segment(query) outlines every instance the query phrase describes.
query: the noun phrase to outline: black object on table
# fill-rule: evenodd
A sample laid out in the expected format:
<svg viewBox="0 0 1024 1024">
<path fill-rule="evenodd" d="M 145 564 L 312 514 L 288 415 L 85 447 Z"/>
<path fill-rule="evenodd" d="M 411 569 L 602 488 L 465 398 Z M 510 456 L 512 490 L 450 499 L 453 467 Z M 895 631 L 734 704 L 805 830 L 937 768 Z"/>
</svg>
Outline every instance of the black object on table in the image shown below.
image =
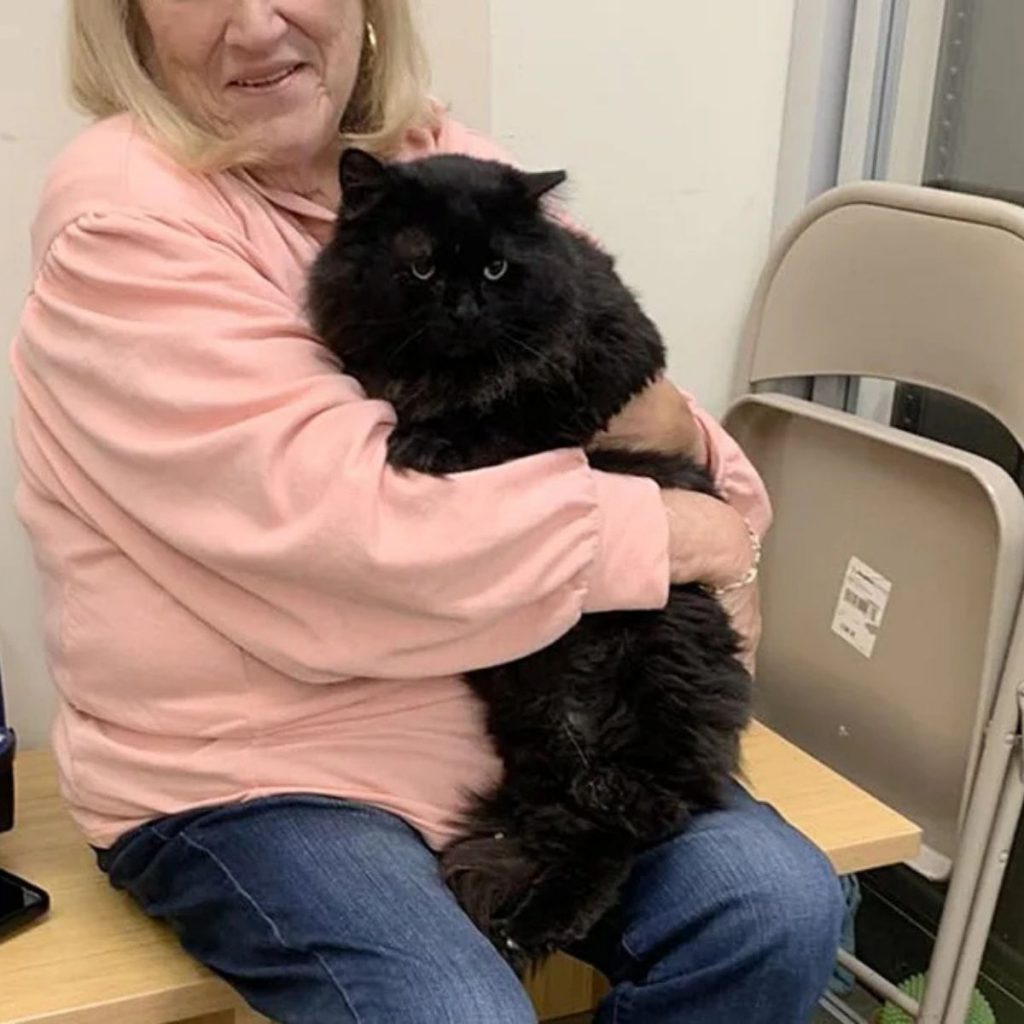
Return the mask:
<svg viewBox="0 0 1024 1024">
<path fill-rule="evenodd" d="M 49 909 L 49 896 L 44 890 L 0 868 L 0 937 L 44 914 Z M 0 833 L 11 830 L 14 826 L 14 767 L 16 740 L 14 730 L 7 725 L 3 694 L 2 670 L 0 672 Z"/>
</svg>

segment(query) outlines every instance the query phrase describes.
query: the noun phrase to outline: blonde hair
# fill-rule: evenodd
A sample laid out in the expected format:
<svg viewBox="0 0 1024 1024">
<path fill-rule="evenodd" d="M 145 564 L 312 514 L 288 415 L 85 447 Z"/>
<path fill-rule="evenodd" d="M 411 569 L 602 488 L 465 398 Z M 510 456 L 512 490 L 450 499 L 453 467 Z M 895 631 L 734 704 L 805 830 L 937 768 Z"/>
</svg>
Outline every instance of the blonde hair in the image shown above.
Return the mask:
<svg viewBox="0 0 1024 1024">
<path fill-rule="evenodd" d="M 78 107 L 98 118 L 124 112 L 132 113 L 164 149 L 186 166 L 205 171 L 223 170 L 259 160 L 252 146 L 231 138 L 217 125 L 205 123 L 178 107 L 159 85 L 145 65 L 149 33 L 136 0 L 71 0 L 69 23 L 69 66 L 71 94 Z M 375 50 L 365 43 L 356 86 L 338 129 L 344 144 L 356 144 L 386 156 L 396 148 L 409 127 L 429 124 L 438 116 L 427 92 L 428 73 L 425 55 L 407 0 L 364 0 L 366 20 L 374 25 L 377 43 Z"/>
</svg>

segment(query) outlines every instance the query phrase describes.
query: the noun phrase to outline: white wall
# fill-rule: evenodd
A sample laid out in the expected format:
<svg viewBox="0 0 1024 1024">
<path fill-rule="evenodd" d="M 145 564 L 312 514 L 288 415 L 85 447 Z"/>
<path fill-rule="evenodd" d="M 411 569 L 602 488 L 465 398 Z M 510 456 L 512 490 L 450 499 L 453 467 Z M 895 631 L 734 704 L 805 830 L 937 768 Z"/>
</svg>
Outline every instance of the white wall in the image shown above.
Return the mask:
<svg viewBox="0 0 1024 1024">
<path fill-rule="evenodd" d="M 493 96 L 492 131 L 520 158 L 534 167 L 566 166 L 572 176 L 573 208 L 619 259 L 623 276 L 636 289 L 670 345 L 672 376 L 718 414 L 726 404 L 740 327 L 770 236 L 792 21 L 793 0 L 752 3 L 748 0 L 647 0 L 643 3 L 603 0 L 492 0 Z"/>
<path fill-rule="evenodd" d="M 670 341 L 673 374 L 716 412 L 724 408 L 740 325 L 769 237 L 790 36 L 793 0 L 753 4 L 746 0 L 647 0 L 643 4 L 607 0 L 417 0 L 435 68 L 435 89 L 467 123 L 495 133 L 523 162 L 536 167 L 566 166 L 573 175 L 573 209 L 620 257 L 623 270 Z M 0 338 L 10 338 L 27 288 L 27 232 L 40 181 L 48 162 L 79 123 L 64 104 L 56 59 L 39 59 L 39 54 L 59 54 L 63 0 L 0 4 L 0 205 L 4 273 L 0 278 Z M 14 474 L 9 443 L 0 443 L 0 633 L 10 710 L 23 742 L 44 743 L 53 701 L 41 654 L 34 582 L 28 552 L 10 505 Z M 9 420 L 11 396 L 9 375 L 0 369 L 0 424 Z"/>
<path fill-rule="evenodd" d="M 490 10 L 490 0 L 417 0 L 419 23 L 431 57 L 433 93 L 447 103 L 457 118 L 483 132 L 490 131 L 492 96 Z"/>
<path fill-rule="evenodd" d="M 38 0 L 34 3 L 7 3 L 0 5 L 0 194 L 0 267 L 0 352 L 4 353 L 0 369 L 0 645 L 9 710 L 22 742 L 35 746 L 45 738 L 53 698 L 42 655 L 35 580 L 29 553 L 12 508 L 14 469 L 8 427 L 13 392 L 6 361 L 7 341 L 11 336 L 28 288 L 28 230 L 45 167 L 80 123 L 67 107 L 61 95 L 61 69 L 63 0 Z"/>
</svg>

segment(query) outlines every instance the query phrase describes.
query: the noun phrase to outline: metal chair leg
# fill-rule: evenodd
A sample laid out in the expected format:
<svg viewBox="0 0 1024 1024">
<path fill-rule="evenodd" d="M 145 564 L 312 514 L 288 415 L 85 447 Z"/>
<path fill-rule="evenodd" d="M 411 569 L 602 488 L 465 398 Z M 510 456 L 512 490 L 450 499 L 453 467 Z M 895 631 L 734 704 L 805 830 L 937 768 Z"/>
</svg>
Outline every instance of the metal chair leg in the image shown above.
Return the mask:
<svg viewBox="0 0 1024 1024">
<path fill-rule="evenodd" d="M 988 849 L 968 927 L 963 942 L 960 960 L 950 993 L 948 1007 L 943 1018 L 944 1024 L 962 1024 L 966 1017 L 979 973 L 988 937 L 1024 802 L 1024 764 L 1019 754 L 1011 762 L 996 823 Z"/>
<path fill-rule="evenodd" d="M 1018 744 L 1020 719 L 1020 700 L 1016 686 L 1005 685 L 998 694 L 988 726 L 987 739 L 982 751 L 955 857 L 953 873 L 928 971 L 928 983 L 921 1004 L 919 1024 L 940 1024 L 947 1020 L 946 1013 L 952 987 L 959 970 L 965 939 L 978 894 L 979 883 L 1004 795 L 1004 784 L 1011 761 Z M 1008 659 L 1008 666 L 1020 661 L 1019 640 Z"/>
</svg>

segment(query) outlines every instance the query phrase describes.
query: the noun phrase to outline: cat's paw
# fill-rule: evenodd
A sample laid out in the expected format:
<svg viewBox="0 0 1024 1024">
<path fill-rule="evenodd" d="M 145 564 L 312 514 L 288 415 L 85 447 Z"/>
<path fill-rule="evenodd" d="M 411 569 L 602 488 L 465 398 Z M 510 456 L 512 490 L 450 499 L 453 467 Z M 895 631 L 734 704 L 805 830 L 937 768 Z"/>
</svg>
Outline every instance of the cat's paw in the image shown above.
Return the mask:
<svg viewBox="0 0 1024 1024">
<path fill-rule="evenodd" d="M 488 936 L 501 955 L 521 977 L 531 970 L 539 966 L 550 956 L 582 940 L 586 936 L 573 929 L 566 930 L 539 922 L 529 923 L 518 919 L 516 914 L 509 919 L 496 923 Z"/>
<path fill-rule="evenodd" d="M 400 426 L 393 431 L 388 440 L 388 461 L 394 468 L 411 470 L 436 475 L 442 475 L 460 470 L 460 454 L 454 446 L 445 439 L 419 432 L 401 430 Z"/>
<path fill-rule="evenodd" d="M 454 841 L 440 854 L 440 866 L 443 878 L 462 908 L 478 928 L 497 942 L 495 922 L 525 899 L 538 872 L 535 862 L 527 856 L 518 842 L 500 832 L 493 832 L 469 834 Z"/>
<path fill-rule="evenodd" d="M 535 886 L 526 897 L 517 903 L 510 913 L 493 922 L 492 931 L 497 937 L 492 939 L 507 959 L 526 960 L 536 963 L 558 950 L 569 948 L 585 939 L 617 900 L 623 879 L 628 870 L 628 863 L 608 862 L 590 877 L 588 884 L 581 885 L 575 865 L 568 875 L 549 875 L 542 885 Z"/>
<path fill-rule="evenodd" d="M 520 945 L 503 931 L 499 931 L 488 936 L 500 955 L 521 979 L 526 979 L 540 968 L 547 957 L 558 950 L 554 949 L 547 951 L 529 951 Z"/>
</svg>

